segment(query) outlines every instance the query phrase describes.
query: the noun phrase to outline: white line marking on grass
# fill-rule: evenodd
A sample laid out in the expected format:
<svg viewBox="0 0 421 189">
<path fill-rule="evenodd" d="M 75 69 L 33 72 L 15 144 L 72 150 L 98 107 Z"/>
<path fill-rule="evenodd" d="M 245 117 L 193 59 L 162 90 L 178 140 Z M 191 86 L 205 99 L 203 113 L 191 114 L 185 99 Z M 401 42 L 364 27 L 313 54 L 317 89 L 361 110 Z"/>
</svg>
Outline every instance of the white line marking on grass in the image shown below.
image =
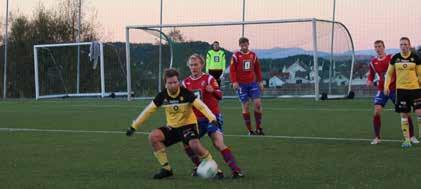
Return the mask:
<svg viewBox="0 0 421 189">
<path fill-rule="evenodd" d="M 356 138 L 347 138 L 325 137 L 319 137 L 297 136 L 280 136 L 274 135 L 256 136 L 240 135 L 228 134 L 224 134 L 224 136 L 228 137 L 251 138 L 268 138 L 283 139 L 306 140 L 314 140 L 337 141 L 347 141 L 368 142 L 372 140 L 370 139 Z M 74 130 L 52 129 L 41 129 L 21 128 L 0 128 L 0 132 L 42 132 L 65 133 L 90 133 L 113 134 L 123 134 L 126 132 L 122 131 L 109 131 L 87 130 Z M 401 140 L 387 139 L 382 139 L 383 142 L 401 142 Z M 150 134 L 147 132 L 136 132 L 136 134 L 146 135 Z"/>
<path fill-rule="evenodd" d="M 309 108 L 309 107 L 304 108 L 288 107 L 264 107 L 264 110 L 286 111 L 317 111 L 338 112 L 372 112 L 374 108 L 348 108 L 350 109 L 342 108 L 320 107 Z M 59 108 L 67 107 L 84 108 L 117 108 L 134 109 L 138 109 L 139 111 L 146 106 L 146 103 L 143 107 L 143 105 L 139 106 L 125 105 L 100 105 L 68 104 L 65 104 L 60 106 Z M 223 106 L 222 104 L 221 108 L 227 110 L 239 110 L 242 108 L 239 106 Z M 16 112 L 21 112 L 21 110 L 0 110 L 0 112 L 5 112 L 9 113 Z M 384 109 L 384 111 L 393 111 L 393 109 Z M 78 110 L 81 111 L 90 111 L 88 110 Z M 70 111 L 74 111 L 72 110 L 67 110 Z"/>
</svg>

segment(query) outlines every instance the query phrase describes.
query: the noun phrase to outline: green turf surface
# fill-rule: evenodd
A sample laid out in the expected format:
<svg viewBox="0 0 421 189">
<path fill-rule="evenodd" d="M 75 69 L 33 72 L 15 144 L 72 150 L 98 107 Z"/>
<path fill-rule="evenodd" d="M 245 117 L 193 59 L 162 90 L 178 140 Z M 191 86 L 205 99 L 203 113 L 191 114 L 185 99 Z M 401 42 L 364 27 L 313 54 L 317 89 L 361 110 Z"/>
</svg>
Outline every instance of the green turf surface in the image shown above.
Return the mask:
<svg viewBox="0 0 421 189">
<path fill-rule="evenodd" d="M 128 102 L 121 100 L 83 100 L 62 100 L 46 101 L 18 100 L 0 101 L 0 128 L 24 128 L 58 130 L 99 131 L 120 131 L 111 133 L 84 133 L 29 131 L 0 131 L 0 189 L 31 188 L 163 188 L 242 188 L 417 188 L 421 182 L 420 160 L 421 156 L 421 145 L 406 150 L 400 149 L 400 142 L 385 142 L 378 146 L 369 145 L 369 141 L 302 139 L 292 139 L 230 136 L 246 134 L 241 117 L 238 100 L 226 100 L 222 103 L 225 122 L 226 143 L 233 149 L 239 164 L 246 174 L 246 178 L 239 180 L 226 179 L 222 181 L 206 180 L 189 177 L 192 167 L 179 144 L 169 148 L 168 153 L 170 162 L 174 168 L 175 176 L 171 179 L 159 181 L 152 180 L 151 176 L 158 170 L 159 166 L 152 153 L 145 134 L 138 134 L 130 138 L 126 137 L 123 132 L 146 104 L 146 101 Z M 361 99 L 350 101 L 325 101 L 272 99 L 264 101 L 263 123 L 267 135 L 279 136 L 329 137 L 346 138 L 371 139 L 372 135 L 371 120 L 372 108 L 370 99 Z M 397 114 L 389 110 L 384 112 L 382 132 L 384 138 L 398 140 L 402 138 Z M 157 112 L 140 131 L 147 132 L 165 123 L 163 113 Z M 203 143 L 209 148 L 225 174 L 229 176 L 229 170 L 209 142 L 209 138 L 204 138 Z"/>
</svg>

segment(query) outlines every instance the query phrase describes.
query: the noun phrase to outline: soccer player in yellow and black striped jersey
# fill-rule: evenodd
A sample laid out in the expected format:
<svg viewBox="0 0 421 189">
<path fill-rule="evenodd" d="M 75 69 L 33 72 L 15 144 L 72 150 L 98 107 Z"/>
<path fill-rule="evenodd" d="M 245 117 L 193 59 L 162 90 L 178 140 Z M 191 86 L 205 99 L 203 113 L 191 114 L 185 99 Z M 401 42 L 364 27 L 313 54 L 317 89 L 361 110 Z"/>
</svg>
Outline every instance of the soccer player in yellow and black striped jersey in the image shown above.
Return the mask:
<svg viewBox="0 0 421 189">
<path fill-rule="evenodd" d="M 165 110 L 167 122 L 165 126 L 155 129 L 150 133 L 149 138 L 151 144 L 156 158 L 162 167 L 160 171 L 154 175 L 153 179 L 160 179 L 174 175 L 169 164 L 165 148 L 181 141 L 188 146 L 203 160 L 211 160 L 212 157 L 208 150 L 202 146 L 199 140 L 199 137 L 196 117 L 193 111 L 193 107 L 200 111 L 211 123 L 216 124 L 216 118 L 206 105 L 191 92 L 183 87 L 180 87 L 180 83 L 178 79 L 178 72 L 172 68 L 165 71 L 164 77 L 166 85 L 166 89 L 158 94 L 155 98 L 143 111 L 132 124 L 128 129 L 126 135 L 131 136 L 159 107 L 163 107 Z"/>
<path fill-rule="evenodd" d="M 410 117 L 411 109 L 414 109 L 418 118 L 418 126 L 421 127 L 421 58 L 417 54 L 410 51 L 410 40 L 406 37 L 402 37 L 400 40 L 400 46 L 401 52 L 393 56 L 393 57 L 389 65 L 386 77 L 384 92 L 386 95 L 390 93 L 389 87 L 393 73 L 396 73 L 396 96 L 395 111 L 401 114 L 401 124 L 402 130 L 405 140 L 402 145 L 403 148 L 407 148 L 411 146 L 411 143 L 409 134 L 408 117 Z"/>
</svg>

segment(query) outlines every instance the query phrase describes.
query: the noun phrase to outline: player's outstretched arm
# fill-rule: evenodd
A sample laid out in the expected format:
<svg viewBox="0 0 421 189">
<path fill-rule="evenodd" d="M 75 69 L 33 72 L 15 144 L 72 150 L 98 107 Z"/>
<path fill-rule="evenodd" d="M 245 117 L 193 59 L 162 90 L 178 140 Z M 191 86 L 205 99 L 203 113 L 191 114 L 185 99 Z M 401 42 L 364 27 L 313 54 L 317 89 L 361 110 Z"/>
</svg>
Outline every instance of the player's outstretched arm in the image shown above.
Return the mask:
<svg viewBox="0 0 421 189">
<path fill-rule="evenodd" d="M 256 77 L 257 82 L 262 82 L 263 78 L 261 70 L 260 63 L 257 57 L 256 57 L 254 70 Z"/>
<path fill-rule="evenodd" d="M 418 79 L 418 81 L 421 85 L 421 65 L 417 65 L 416 68 L 417 75 Z"/>
<path fill-rule="evenodd" d="M 230 67 L 229 69 L 230 77 L 233 87 L 234 90 L 236 90 L 240 87 L 239 86 L 236 76 L 237 76 L 236 73 L 237 75 L 236 62 L 235 55 L 233 55 L 230 62 Z"/>
<path fill-rule="evenodd" d="M 236 62 L 235 55 L 233 55 L 230 61 L 230 78 L 232 83 L 233 83 L 237 82 L 236 73 L 237 71 L 236 66 Z"/>
<path fill-rule="evenodd" d="M 390 86 L 392 77 L 394 72 L 395 72 L 395 68 L 394 65 L 390 64 L 389 63 L 388 69 L 386 75 L 384 87 L 384 91 L 385 95 L 388 95 L 390 91 L 389 86 Z"/>
<path fill-rule="evenodd" d="M 418 81 L 420 84 L 421 86 L 421 58 L 418 58 L 414 61 L 416 61 L 416 71 L 418 79 Z"/>
<path fill-rule="evenodd" d="M 369 72 L 367 80 L 367 84 L 369 87 L 373 86 L 373 82 L 375 77 L 375 71 L 372 65 L 372 62 L 370 62 L 369 65 Z"/>
<path fill-rule="evenodd" d="M 262 92 L 264 89 L 263 82 L 263 78 L 261 70 L 260 63 L 257 57 L 256 57 L 254 70 L 255 72 L 256 77 L 256 81 L 259 83 L 259 87 Z"/>
<path fill-rule="evenodd" d="M 205 67 L 206 73 L 209 73 L 209 66 L 211 63 L 210 64 L 211 60 L 210 49 L 207 53 L 206 58 L 206 63 Z"/>
<path fill-rule="evenodd" d="M 209 109 L 201 100 L 196 98 L 193 102 L 192 105 L 204 115 L 205 115 L 205 116 L 209 121 L 210 122 L 216 122 L 216 118 L 214 114 Z"/>
<path fill-rule="evenodd" d="M 127 136 L 129 136 L 133 135 L 136 130 L 154 113 L 158 108 L 153 101 L 142 111 L 142 113 L 136 118 L 138 119 L 134 120 L 132 124 L 128 129 L 126 133 Z"/>
<path fill-rule="evenodd" d="M 221 100 L 223 97 L 222 91 L 221 91 L 217 82 L 215 78 L 212 78 L 210 82 L 206 87 L 206 91 L 213 94 L 216 99 Z"/>
<path fill-rule="evenodd" d="M 225 51 L 221 50 L 223 52 L 222 55 L 221 62 L 222 60 L 221 64 L 222 62 L 222 71 L 224 72 L 226 68 L 226 60 Z M 222 78 L 223 74 L 223 72 L 221 75 Z"/>
</svg>

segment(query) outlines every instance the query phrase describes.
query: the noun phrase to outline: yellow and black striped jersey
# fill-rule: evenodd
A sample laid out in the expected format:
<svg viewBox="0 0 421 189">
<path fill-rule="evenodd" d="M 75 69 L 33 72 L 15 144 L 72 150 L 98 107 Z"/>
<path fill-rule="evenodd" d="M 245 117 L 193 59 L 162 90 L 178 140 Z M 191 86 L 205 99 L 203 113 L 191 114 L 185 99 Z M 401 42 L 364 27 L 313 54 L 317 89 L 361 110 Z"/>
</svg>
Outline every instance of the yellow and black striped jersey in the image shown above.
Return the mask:
<svg viewBox="0 0 421 189">
<path fill-rule="evenodd" d="M 197 120 L 193 112 L 192 105 L 193 101 L 196 99 L 195 95 L 191 92 L 184 88 L 180 88 L 177 93 L 177 94 L 173 96 L 169 94 L 166 90 L 158 94 L 153 101 L 158 108 L 162 106 L 165 110 L 167 122 L 167 125 L 171 127 L 177 127 L 190 124 L 193 124 L 197 122 Z"/>
<path fill-rule="evenodd" d="M 405 56 L 400 53 L 394 55 L 389 65 L 388 69 L 385 83 L 385 87 L 389 87 L 393 73 L 396 72 L 396 89 L 419 89 L 421 80 L 421 60 L 419 56 L 415 53 L 411 53 L 407 56 Z"/>
<path fill-rule="evenodd" d="M 174 128 L 182 127 L 183 126 L 197 123 L 197 119 L 193 111 L 193 106 L 197 109 L 207 117 L 210 122 L 216 120 L 215 116 L 201 100 L 196 98 L 194 94 L 184 87 L 180 87 L 175 95 L 171 95 L 166 89 L 159 93 L 153 100 L 138 117 L 133 123 L 132 127 L 136 129 L 142 125 L 150 115 L 158 109 L 158 107 L 163 107 L 165 110 L 167 126 Z"/>
</svg>

